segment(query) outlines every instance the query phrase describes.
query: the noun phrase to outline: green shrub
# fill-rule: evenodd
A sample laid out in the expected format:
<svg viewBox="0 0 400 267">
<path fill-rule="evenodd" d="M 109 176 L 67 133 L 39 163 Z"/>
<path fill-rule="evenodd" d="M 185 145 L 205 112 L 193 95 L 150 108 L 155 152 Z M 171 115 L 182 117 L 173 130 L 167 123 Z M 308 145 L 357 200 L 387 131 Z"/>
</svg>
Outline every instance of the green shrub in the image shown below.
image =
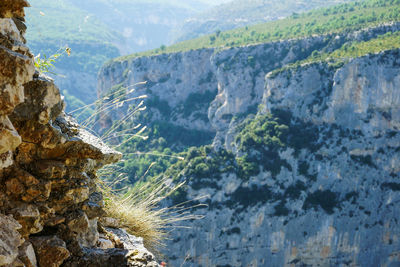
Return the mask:
<svg viewBox="0 0 400 267">
<path fill-rule="evenodd" d="M 153 50 L 135 54 L 117 59 L 118 60 L 124 60 L 131 57 L 135 57 L 153 55 L 161 53 L 170 53 L 186 51 L 205 47 L 236 46 L 241 46 L 263 42 L 267 42 L 310 36 L 314 34 L 338 33 L 352 31 L 381 24 L 387 22 L 400 21 L 400 3 L 396 1 L 378 0 L 366 0 L 361 2 L 359 1 L 315 10 L 287 18 L 252 26 L 249 26 L 220 33 L 218 38 L 213 34 L 182 42 L 167 47 L 165 51 Z"/>
<path fill-rule="evenodd" d="M 172 108 L 171 108 L 166 100 L 162 100 L 159 98 L 160 97 L 156 95 L 146 101 L 146 106 L 150 108 L 154 108 L 159 110 L 162 116 L 169 118 L 171 114 L 172 110 Z"/>
<path fill-rule="evenodd" d="M 210 106 L 208 105 L 214 100 L 216 95 L 217 95 L 217 90 L 213 91 L 206 91 L 202 93 L 201 92 L 197 93 L 198 92 L 194 93 L 189 94 L 189 95 L 182 105 L 183 105 L 183 108 L 182 113 L 185 118 L 189 117 L 190 115 L 206 106 Z M 213 75 L 213 73 L 209 73 L 207 77 L 207 79 L 212 79 Z M 208 81 L 203 81 L 206 82 Z"/>
<path fill-rule="evenodd" d="M 334 208 L 340 208 L 340 204 L 337 193 L 335 193 L 330 190 L 318 190 L 313 193 L 310 193 L 307 197 L 303 205 L 303 209 L 308 210 L 306 209 L 312 208 L 316 209 L 319 205 L 325 212 L 329 214 L 333 214 L 334 212 Z"/>
</svg>

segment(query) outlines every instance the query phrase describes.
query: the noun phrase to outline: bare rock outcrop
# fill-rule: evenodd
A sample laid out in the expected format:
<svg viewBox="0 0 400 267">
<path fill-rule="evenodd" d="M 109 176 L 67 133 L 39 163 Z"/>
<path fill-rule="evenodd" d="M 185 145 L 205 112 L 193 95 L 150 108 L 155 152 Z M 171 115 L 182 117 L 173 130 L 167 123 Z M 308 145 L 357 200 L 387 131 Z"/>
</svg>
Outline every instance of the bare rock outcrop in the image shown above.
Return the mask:
<svg viewBox="0 0 400 267">
<path fill-rule="evenodd" d="M 168 130 L 184 126 L 189 131 L 212 129 L 214 134 L 213 148 L 201 147 L 188 155 L 184 167 L 174 166 L 172 170 L 179 170 L 179 175 L 172 177 L 187 183 L 185 199 L 197 199 L 210 196 L 200 201 L 209 207 L 192 213 L 207 216 L 202 220 L 187 222 L 188 229 L 179 229 L 168 244 L 168 264 L 190 266 L 400 266 L 400 205 L 400 130 L 400 49 L 393 49 L 333 63 L 329 60 L 304 64 L 314 51 L 330 53 L 348 43 L 372 40 L 387 33 L 397 34 L 400 30 L 399 21 L 356 31 L 224 49 L 205 49 L 121 60 L 105 66 L 100 74 L 100 93 L 105 96 L 110 88 L 127 87 L 147 80 L 142 92 L 135 90 L 127 98 L 146 92 L 151 113 L 162 115 L 152 117 L 152 121 L 162 120 L 169 124 Z M 129 106 L 126 102 L 122 108 L 109 113 L 104 126 L 122 117 Z M 193 103 L 184 118 L 185 110 L 180 103 Z M 213 99 L 203 97 L 216 88 Z M 154 103 L 168 105 L 168 110 Z M 248 166 L 239 167 L 242 159 Z M 280 128 L 285 129 L 280 133 L 272 132 Z M 168 171 L 165 177 L 170 179 L 171 175 Z"/>
<path fill-rule="evenodd" d="M 101 240 L 99 230 L 103 229 L 98 223 L 100 217 L 104 216 L 102 195 L 98 191 L 96 180 L 96 171 L 104 165 L 116 162 L 121 158 L 121 154 L 109 148 L 97 138 L 81 128 L 73 119 L 64 113 L 64 102 L 59 90 L 51 80 L 35 71 L 33 57 L 26 46 L 23 35 L 25 30 L 23 8 L 30 5 L 24 0 L 7 0 L 0 3 L 0 181 L 0 266 L 48 267 L 53 266 L 111 266 L 109 261 L 101 261 L 98 255 L 110 258 L 119 258 L 118 266 L 158 266 L 152 254 L 146 250 L 138 261 L 132 257 L 137 248 L 127 248 L 103 235 Z M 138 244 L 139 250 L 144 250 L 143 244 Z M 83 258 L 86 264 L 81 265 Z"/>
</svg>

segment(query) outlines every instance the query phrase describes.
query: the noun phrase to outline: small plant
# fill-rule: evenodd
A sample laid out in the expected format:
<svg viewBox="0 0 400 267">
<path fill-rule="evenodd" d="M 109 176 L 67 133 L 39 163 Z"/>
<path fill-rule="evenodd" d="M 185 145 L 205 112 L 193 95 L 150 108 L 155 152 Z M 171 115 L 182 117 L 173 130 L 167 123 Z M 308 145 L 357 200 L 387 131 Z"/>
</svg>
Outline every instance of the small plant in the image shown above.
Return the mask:
<svg viewBox="0 0 400 267">
<path fill-rule="evenodd" d="M 180 227 L 177 223 L 184 221 L 197 219 L 201 219 L 205 216 L 191 214 L 191 209 L 203 206 L 202 204 L 194 205 L 188 207 L 188 203 L 192 201 L 187 201 L 171 207 L 162 207 L 162 201 L 176 193 L 185 183 L 172 184 L 170 180 L 163 178 L 157 178 L 152 181 L 138 181 L 135 186 L 129 189 L 125 194 L 119 193 L 111 188 L 120 181 L 125 179 L 126 174 L 122 173 L 117 165 L 111 165 L 104 168 L 100 171 L 100 187 L 105 199 L 105 210 L 108 216 L 117 219 L 120 227 L 125 229 L 131 234 L 143 238 L 146 247 L 157 253 L 159 248 L 164 246 L 164 242 L 168 237 L 169 232 L 174 229 Z M 105 178 L 116 171 L 121 172 L 118 179 L 111 184 L 104 182 Z M 195 198 L 193 201 L 199 200 Z"/>
<path fill-rule="evenodd" d="M 170 231 L 175 228 L 180 227 L 178 222 L 202 218 L 203 216 L 191 215 L 191 210 L 202 205 L 190 205 L 191 200 L 172 206 L 166 206 L 168 202 L 166 199 L 179 193 L 184 183 L 172 183 L 170 179 L 160 178 L 148 178 L 151 168 L 157 167 L 155 162 L 151 163 L 140 179 L 136 181 L 134 185 L 126 183 L 130 176 L 121 165 L 130 159 L 133 154 L 141 154 L 141 152 L 133 151 L 135 153 L 124 153 L 124 157 L 121 162 L 103 167 L 98 172 L 99 179 L 97 183 L 104 197 L 106 216 L 117 219 L 119 227 L 125 229 L 131 234 L 143 238 L 146 247 L 157 253 L 167 238 Z M 97 110 L 92 116 L 81 122 L 81 126 L 95 134 L 94 128 L 101 117 L 125 105 L 129 105 L 128 111 L 121 119 L 117 120 L 103 132 L 96 134 L 100 139 L 114 149 L 118 149 L 135 138 L 146 140 L 148 138 L 144 133 L 146 126 L 134 123 L 135 115 L 145 110 L 144 101 L 146 95 L 133 96 L 137 86 L 147 84 L 143 82 L 129 86 L 119 85 L 92 104 L 78 109 L 72 112 L 79 118 L 80 114 L 87 108 L 96 106 Z M 162 157 L 174 157 L 178 160 L 184 160 L 181 157 L 161 153 L 150 155 Z"/>
<path fill-rule="evenodd" d="M 46 54 L 43 54 L 43 58 L 40 53 L 36 56 L 34 58 L 34 62 L 35 66 L 39 71 L 41 73 L 50 73 L 56 75 L 58 75 L 55 73 L 50 71 L 51 68 L 54 68 L 54 64 L 58 58 L 62 56 L 63 54 L 67 54 L 69 57 L 71 53 L 71 48 L 67 47 L 63 48 L 61 48 L 54 54 L 48 57 L 47 56 Z"/>
</svg>

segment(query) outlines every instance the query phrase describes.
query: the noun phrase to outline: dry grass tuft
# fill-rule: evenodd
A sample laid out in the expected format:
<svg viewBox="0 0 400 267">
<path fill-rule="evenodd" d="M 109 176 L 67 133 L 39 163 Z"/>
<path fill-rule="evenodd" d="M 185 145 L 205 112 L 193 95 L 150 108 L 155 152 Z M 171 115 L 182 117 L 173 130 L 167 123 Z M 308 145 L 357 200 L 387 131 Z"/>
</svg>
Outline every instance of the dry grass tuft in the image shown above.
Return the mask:
<svg viewBox="0 0 400 267">
<path fill-rule="evenodd" d="M 188 220 L 200 219 L 204 216 L 195 215 L 191 214 L 191 209 L 203 206 L 203 204 L 187 205 L 194 200 L 170 207 L 162 207 L 163 201 L 172 194 L 184 185 L 184 183 L 174 185 L 170 180 L 164 178 L 160 178 L 156 181 L 148 182 L 138 182 L 139 185 L 128 189 L 128 192 L 123 194 L 112 190 L 112 184 L 108 184 L 104 182 L 101 183 L 101 188 L 106 201 L 105 210 L 108 216 L 117 219 L 120 227 L 126 229 L 130 234 L 144 238 L 145 247 L 156 252 L 160 248 L 164 247 L 164 243 L 168 238 L 169 232 L 175 228 L 184 227 L 178 224 Z M 107 171 L 113 171 L 113 166 L 109 166 Z M 102 175 L 106 175 L 103 171 Z"/>
<path fill-rule="evenodd" d="M 198 200 L 197 199 L 169 207 L 165 207 L 168 197 L 182 187 L 185 183 L 175 184 L 170 180 L 163 178 L 159 178 L 153 181 L 145 181 L 145 177 L 154 163 L 149 166 L 147 171 L 143 177 L 132 187 L 125 187 L 119 190 L 115 190 L 116 186 L 127 180 L 128 175 L 116 164 L 107 166 L 98 171 L 99 179 L 98 183 L 105 199 L 105 209 L 107 216 L 117 219 L 119 223 L 119 227 L 126 229 L 130 234 L 143 238 L 146 247 L 156 253 L 163 247 L 169 233 L 175 228 L 183 227 L 178 223 L 189 220 L 200 219 L 204 216 L 190 214 L 192 209 L 203 205 L 191 205 L 190 202 Z M 136 137 L 146 139 L 148 137 L 142 135 L 146 127 L 139 124 L 129 129 L 119 130 L 123 124 L 134 117 L 137 113 L 146 109 L 143 101 L 147 96 L 142 96 L 128 97 L 136 90 L 136 86 L 145 84 L 139 83 L 132 86 L 121 88 L 104 96 L 93 104 L 83 107 L 72 112 L 78 118 L 84 114 L 85 110 L 95 105 L 97 108 L 96 112 L 81 122 L 82 127 L 90 131 L 98 136 L 103 141 L 115 149 Z M 114 122 L 112 126 L 100 135 L 96 134 L 94 127 L 101 118 L 102 114 L 106 114 L 123 106 L 135 103 L 128 111 L 126 115 L 118 121 Z M 131 156 L 131 154 L 144 154 L 146 153 L 137 152 L 124 155 L 125 158 Z M 111 182 L 109 182 L 111 177 L 117 177 Z M 159 154 L 158 156 L 172 156 Z M 180 156 L 176 158 L 183 160 Z"/>
</svg>

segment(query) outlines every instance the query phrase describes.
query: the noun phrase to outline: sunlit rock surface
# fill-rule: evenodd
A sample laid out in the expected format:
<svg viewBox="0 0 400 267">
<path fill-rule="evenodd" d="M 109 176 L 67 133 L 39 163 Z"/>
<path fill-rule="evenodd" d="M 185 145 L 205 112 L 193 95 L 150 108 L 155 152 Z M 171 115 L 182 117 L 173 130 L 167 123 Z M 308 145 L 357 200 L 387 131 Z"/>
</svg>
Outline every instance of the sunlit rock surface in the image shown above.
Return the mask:
<svg viewBox="0 0 400 267">
<path fill-rule="evenodd" d="M 338 69 L 318 62 L 295 69 L 287 69 L 276 75 L 267 75 L 265 88 L 262 100 L 263 107 L 258 114 L 273 111 L 290 114 L 292 118 L 289 130 L 299 137 L 300 148 L 288 147 L 279 153 L 279 158 L 286 163 L 275 176 L 266 169 L 248 181 L 244 181 L 233 173 L 224 173 L 214 186 L 211 179 L 204 178 L 188 190 L 188 200 L 209 194 L 208 208 L 196 212 L 205 215 L 205 219 L 192 223 L 189 231 L 176 231 L 169 247 L 173 252 L 184 249 L 182 253 L 176 253 L 170 258 L 174 265 L 180 263 L 184 255 L 188 255 L 187 266 L 396 266 L 400 264 L 399 180 L 400 170 L 399 97 L 400 79 L 399 50 L 393 50 L 352 60 Z M 202 181 L 205 186 L 198 186 Z"/>
<path fill-rule="evenodd" d="M 65 266 L 158 266 L 153 255 L 144 248 L 142 240 L 133 246 L 129 242 L 125 245 L 124 240 L 110 239 L 98 222 L 99 218 L 104 216 L 102 195 L 98 192 L 96 182 L 96 171 L 104 165 L 118 161 L 122 155 L 106 146 L 100 140 L 81 128 L 73 119 L 65 114 L 63 98 L 54 83 L 46 77 L 35 72 L 33 57 L 26 46 L 23 34 L 26 28 L 24 24 L 24 7 L 28 6 L 28 2 L 21 0 L 5 0 L 0 3 L 0 182 L 0 266 L 50 267 Z M 101 261 L 97 254 L 101 254 L 110 259 L 118 258 L 118 264 L 111 261 Z M 101 245 L 100 234 L 103 243 L 107 243 L 107 248 Z"/>
<path fill-rule="evenodd" d="M 214 135 L 214 150 L 225 149 L 237 154 L 237 148 L 232 144 L 241 118 L 273 112 L 287 119 L 288 131 L 298 142 L 281 150 L 276 161 L 277 175 L 265 169 L 248 180 L 243 180 L 234 173 L 225 172 L 217 179 L 210 177 L 189 180 L 187 200 L 209 195 L 204 201 L 209 207 L 197 210 L 197 214 L 205 215 L 205 219 L 187 223 L 188 228 L 175 231 L 168 245 L 169 264 L 175 266 L 273 266 L 400 266 L 400 192 L 400 135 L 399 131 L 400 93 L 400 50 L 391 50 L 350 60 L 338 65 L 319 62 L 292 67 L 284 67 L 289 64 L 309 57 L 313 50 L 330 52 L 350 41 L 365 41 L 387 32 L 397 32 L 400 24 L 394 23 L 338 35 L 315 36 L 308 38 L 211 51 L 207 49 L 156 56 L 135 58 L 105 66 L 100 75 L 100 96 L 116 85 L 128 87 L 140 82 L 148 82 L 132 93 L 131 97 L 144 94 L 168 103 L 172 115 L 163 119 L 161 107 L 149 106 L 156 115 L 153 120 L 161 119 L 189 129 L 210 130 Z M 198 97 L 199 104 L 189 116 L 184 116 L 180 104 L 190 99 L 190 95 Z M 109 113 L 103 121 L 103 127 L 122 117 L 128 107 L 128 103 L 119 110 Z M 201 102 L 201 95 L 216 89 L 214 98 Z"/>
</svg>

